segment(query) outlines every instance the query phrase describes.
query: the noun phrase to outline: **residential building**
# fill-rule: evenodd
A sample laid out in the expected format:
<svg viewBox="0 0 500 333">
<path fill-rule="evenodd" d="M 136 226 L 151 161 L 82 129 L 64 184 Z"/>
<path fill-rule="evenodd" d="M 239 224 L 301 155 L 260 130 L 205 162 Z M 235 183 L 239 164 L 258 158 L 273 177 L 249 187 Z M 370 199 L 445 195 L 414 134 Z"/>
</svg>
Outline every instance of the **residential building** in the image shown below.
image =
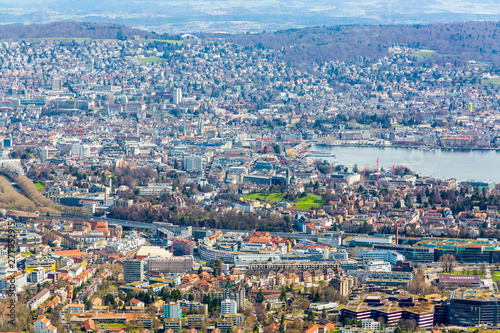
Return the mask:
<svg viewBox="0 0 500 333">
<path fill-rule="evenodd" d="M 50 292 L 48 289 L 44 288 L 39 293 L 29 300 L 28 299 L 28 303 L 27 303 L 31 310 L 35 310 L 50 297 Z"/>
<path fill-rule="evenodd" d="M 237 313 L 237 302 L 233 300 L 229 299 L 227 299 L 221 302 L 221 313 L 226 314 L 232 314 Z"/>
<path fill-rule="evenodd" d="M 130 283 L 138 281 L 143 281 L 144 279 L 144 261 L 141 259 L 126 259 L 128 260 L 124 260 L 123 264 L 124 274 L 124 278 L 126 283 Z"/>
<path fill-rule="evenodd" d="M 182 318 L 182 311 L 179 303 L 169 302 L 171 303 L 166 303 L 164 306 L 164 318 L 168 318 L 173 319 L 177 318 L 180 319 Z"/>
<path fill-rule="evenodd" d="M 1 279 L 0 280 L 0 293 L 5 293 L 3 294 L 12 293 L 18 293 L 24 290 L 24 288 L 27 284 L 27 282 L 26 275 L 20 272 L 19 272 L 12 274 Z M 13 291 L 12 288 L 16 288 Z"/>
</svg>

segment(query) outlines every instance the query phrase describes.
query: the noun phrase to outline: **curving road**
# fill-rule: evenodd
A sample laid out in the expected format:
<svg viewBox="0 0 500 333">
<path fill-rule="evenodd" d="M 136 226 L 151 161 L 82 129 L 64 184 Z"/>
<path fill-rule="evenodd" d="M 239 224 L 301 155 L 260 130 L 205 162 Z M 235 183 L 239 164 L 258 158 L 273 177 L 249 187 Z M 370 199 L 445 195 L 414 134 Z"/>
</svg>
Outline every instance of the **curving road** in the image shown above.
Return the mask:
<svg viewBox="0 0 500 333">
<path fill-rule="evenodd" d="M 105 220 L 109 223 L 116 224 L 126 227 L 142 229 L 155 229 L 156 225 L 151 223 L 147 223 L 134 221 L 124 220 L 109 218 L 104 218 L 85 216 L 66 214 L 62 214 L 62 217 L 72 218 L 76 218 L 90 220 Z M 275 236 L 294 238 L 301 239 L 317 239 L 318 236 L 299 233 L 272 232 L 271 232 L 268 233 Z M 247 233 L 254 231 L 252 230 L 243 230 L 221 229 L 216 229 L 224 232 Z M 202 230 L 207 228 L 196 227 L 192 227 L 193 230 Z"/>
</svg>

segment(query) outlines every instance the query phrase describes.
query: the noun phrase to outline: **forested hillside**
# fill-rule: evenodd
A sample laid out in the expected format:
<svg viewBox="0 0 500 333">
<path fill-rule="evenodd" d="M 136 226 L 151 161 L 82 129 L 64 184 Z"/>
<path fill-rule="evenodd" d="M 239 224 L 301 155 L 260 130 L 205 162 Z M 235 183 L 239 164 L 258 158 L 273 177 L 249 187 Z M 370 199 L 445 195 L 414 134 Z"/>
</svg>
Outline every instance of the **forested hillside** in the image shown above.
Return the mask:
<svg viewBox="0 0 500 333">
<path fill-rule="evenodd" d="M 388 47 L 392 45 L 408 46 L 416 48 L 436 50 L 438 54 L 425 59 L 430 62 L 438 60 L 444 62 L 462 62 L 471 60 L 492 62 L 500 65 L 500 22 L 468 22 L 461 23 L 417 25 L 362 26 L 358 25 L 306 28 L 254 34 L 217 36 L 225 40 L 248 46 L 264 47 L 280 50 L 281 55 L 285 60 L 293 62 L 302 62 L 340 60 L 355 60 L 363 57 L 372 59 L 382 57 L 388 54 Z"/>
<path fill-rule="evenodd" d="M 124 25 L 101 23 L 60 22 L 53 22 L 55 23 L 41 24 L 15 25 L 0 25 L 0 39 L 45 38 L 82 38 L 105 39 L 131 39 L 135 34 L 143 38 L 158 38 L 162 37 L 153 32 L 129 27 Z"/>
</svg>

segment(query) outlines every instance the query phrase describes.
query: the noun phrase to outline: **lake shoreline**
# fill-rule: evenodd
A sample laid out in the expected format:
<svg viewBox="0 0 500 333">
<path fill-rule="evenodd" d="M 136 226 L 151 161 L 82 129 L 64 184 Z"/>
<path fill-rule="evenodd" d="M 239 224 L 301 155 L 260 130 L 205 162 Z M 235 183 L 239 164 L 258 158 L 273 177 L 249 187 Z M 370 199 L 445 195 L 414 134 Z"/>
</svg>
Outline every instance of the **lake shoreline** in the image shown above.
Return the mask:
<svg viewBox="0 0 500 333">
<path fill-rule="evenodd" d="M 375 168 L 379 160 L 378 166 L 387 170 L 393 166 L 406 167 L 418 175 L 444 179 L 454 178 L 460 181 L 469 179 L 486 180 L 491 180 L 496 183 L 500 183 L 500 158 L 499 149 L 447 148 L 427 149 L 396 146 L 383 146 L 385 147 L 350 145 L 314 145 L 318 153 L 332 156 L 316 156 L 312 153 L 304 158 L 315 160 L 324 160 L 346 166 L 358 166 L 358 168 Z"/>
<path fill-rule="evenodd" d="M 500 152 L 500 147 L 491 147 L 487 148 L 485 147 L 481 148 L 477 147 L 471 148 L 449 147 L 419 146 L 421 145 L 415 146 L 411 146 L 389 145 L 381 145 L 359 144 L 347 144 L 345 143 L 337 144 L 315 143 L 311 142 L 311 149 L 315 146 L 320 147 L 348 147 L 373 148 L 386 149 L 384 148 L 405 149 L 412 149 L 426 151 L 440 150 L 449 151 L 495 151 Z"/>
</svg>

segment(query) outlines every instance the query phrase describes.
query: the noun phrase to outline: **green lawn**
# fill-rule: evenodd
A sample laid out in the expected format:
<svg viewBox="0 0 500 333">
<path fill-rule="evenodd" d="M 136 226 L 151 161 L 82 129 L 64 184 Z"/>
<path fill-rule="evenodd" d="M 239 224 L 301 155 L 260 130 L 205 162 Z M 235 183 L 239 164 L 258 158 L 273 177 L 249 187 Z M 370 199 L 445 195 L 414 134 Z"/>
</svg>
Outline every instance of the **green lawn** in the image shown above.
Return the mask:
<svg viewBox="0 0 500 333">
<path fill-rule="evenodd" d="M 323 203 L 321 196 L 309 193 L 305 196 L 301 198 L 297 198 L 294 202 L 290 202 L 294 207 L 292 208 L 309 210 L 312 209 L 321 208 Z M 266 202 L 278 202 L 284 200 L 285 194 L 283 193 L 252 193 L 254 194 L 244 195 L 242 199 L 249 199 L 258 200 Z"/>
<path fill-rule="evenodd" d="M 169 111 L 165 110 L 158 110 L 156 111 L 151 111 L 151 113 L 152 113 L 159 117 L 163 117 L 168 116 L 175 117 L 177 116 Z"/>
<path fill-rule="evenodd" d="M 500 85 L 500 78 L 496 78 L 494 79 L 483 79 L 482 82 L 484 84 L 488 84 L 490 83 L 494 85 Z"/>
<path fill-rule="evenodd" d="M 140 62 L 143 63 L 154 63 L 162 61 L 164 61 L 165 60 L 161 58 L 156 56 L 150 56 L 152 57 L 147 57 L 139 59 Z"/>
<path fill-rule="evenodd" d="M 437 52 L 431 50 L 423 49 L 416 52 L 412 54 L 415 55 L 418 61 L 424 60 L 426 58 Z"/>
<path fill-rule="evenodd" d="M 484 274 L 480 274 L 482 273 L 478 270 L 475 274 L 473 270 L 464 270 L 462 271 L 444 272 L 440 273 L 443 274 L 450 275 L 478 275 L 482 277 L 484 277 Z"/>
<path fill-rule="evenodd" d="M 492 278 L 493 282 L 497 283 L 497 285 L 500 285 L 500 271 L 491 271 Z"/>
<path fill-rule="evenodd" d="M 37 189 L 42 190 L 44 187 L 45 186 L 41 183 L 36 183 L 33 185 L 35 185 Z"/>
<path fill-rule="evenodd" d="M 125 325 L 124 324 L 114 323 L 105 323 L 107 324 L 103 324 L 103 326 L 108 327 L 125 327 Z"/>
<path fill-rule="evenodd" d="M 154 41 L 164 43 L 175 44 L 180 45 L 184 42 L 181 40 L 173 40 L 155 39 L 141 39 L 141 42 L 152 41 Z"/>
<path fill-rule="evenodd" d="M 252 193 L 254 194 L 244 195 L 243 197 L 244 199 L 248 199 L 259 200 L 267 202 L 276 202 L 283 201 L 285 194 L 281 193 Z"/>
<path fill-rule="evenodd" d="M 417 55 L 428 56 L 435 53 L 437 52 L 432 50 L 427 49 L 423 49 L 416 52 Z"/>
<path fill-rule="evenodd" d="M 304 209 L 308 210 L 312 209 L 321 208 L 323 203 L 321 196 L 309 193 L 305 197 L 297 199 L 294 208 L 299 209 Z"/>
</svg>

